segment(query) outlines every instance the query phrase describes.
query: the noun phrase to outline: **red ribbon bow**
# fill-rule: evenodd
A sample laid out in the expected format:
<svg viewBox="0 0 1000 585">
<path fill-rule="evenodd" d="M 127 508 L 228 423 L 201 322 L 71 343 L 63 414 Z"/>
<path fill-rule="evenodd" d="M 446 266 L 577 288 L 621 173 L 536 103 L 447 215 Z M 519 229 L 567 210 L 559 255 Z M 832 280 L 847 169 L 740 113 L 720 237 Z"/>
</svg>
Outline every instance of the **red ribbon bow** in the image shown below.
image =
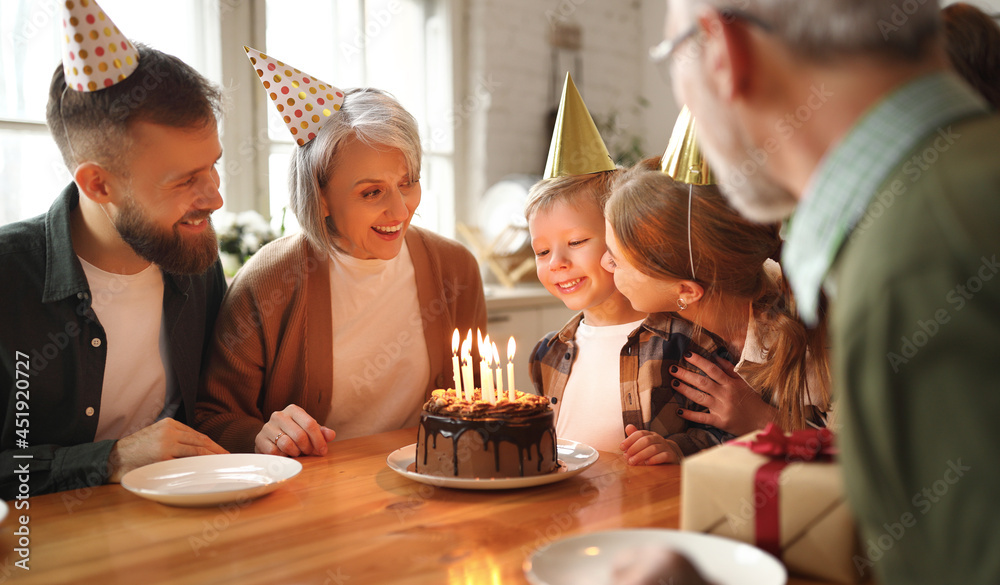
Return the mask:
<svg viewBox="0 0 1000 585">
<path fill-rule="evenodd" d="M 789 435 L 785 435 L 775 423 L 770 423 L 749 443 L 742 443 L 750 448 L 752 452 L 774 458 L 784 456 L 789 461 L 803 461 L 826 460 L 837 454 L 833 443 L 833 434 L 827 429 L 811 429 L 794 431 Z"/>
<path fill-rule="evenodd" d="M 829 462 L 836 453 L 833 443 L 833 435 L 828 429 L 811 429 L 795 431 L 786 436 L 774 423 L 771 423 L 750 442 L 738 442 L 734 444 L 748 447 L 753 452 L 773 458 L 757 470 L 754 480 L 754 502 L 758 505 L 755 519 L 756 543 L 758 547 L 780 558 L 781 554 L 779 503 L 779 481 L 781 472 L 789 463 L 797 461 Z"/>
</svg>

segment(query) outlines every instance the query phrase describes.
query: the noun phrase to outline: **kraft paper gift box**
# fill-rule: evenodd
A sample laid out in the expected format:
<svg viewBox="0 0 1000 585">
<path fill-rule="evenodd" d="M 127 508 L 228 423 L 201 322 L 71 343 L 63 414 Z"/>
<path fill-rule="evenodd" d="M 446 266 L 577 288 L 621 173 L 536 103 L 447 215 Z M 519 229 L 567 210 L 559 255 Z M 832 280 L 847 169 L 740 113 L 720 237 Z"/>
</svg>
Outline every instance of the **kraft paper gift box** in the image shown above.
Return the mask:
<svg viewBox="0 0 1000 585">
<path fill-rule="evenodd" d="M 752 433 L 687 458 L 682 463 L 681 529 L 723 536 L 753 544 L 773 554 L 784 562 L 790 572 L 843 583 L 855 583 L 862 578 L 852 562 L 858 550 L 857 529 L 845 499 L 841 467 L 832 460 L 832 435 L 827 431 L 798 431 L 788 438 L 776 427 L 769 425 L 765 431 Z M 800 461 L 804 458 L 819 457 L 812 461 Z M 791 456 L 780 451 L 792 450 Z"/>
</svg>

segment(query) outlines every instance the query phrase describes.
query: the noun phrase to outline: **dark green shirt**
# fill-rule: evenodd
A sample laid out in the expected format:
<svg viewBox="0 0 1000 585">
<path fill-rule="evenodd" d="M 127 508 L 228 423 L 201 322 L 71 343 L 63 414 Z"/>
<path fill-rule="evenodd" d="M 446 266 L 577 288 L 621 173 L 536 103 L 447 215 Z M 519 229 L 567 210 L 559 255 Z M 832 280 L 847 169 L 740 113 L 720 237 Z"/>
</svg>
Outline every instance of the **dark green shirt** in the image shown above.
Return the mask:
<svg viewBox="0 0 1000 585">
<path fill-rule="evenodd" d="M 91 308 L 91 296 L 88 283 L 70 238 L 70 211 L 77 206 L 79 195 L 75 183 L 66 188 L 45 215 L 0 227 L 0 379 L 0 405 L 3 409 L 0 442 L 0 497 L 10 499 L 103 484 L 108 479 L 107 460 L 115 441 L 94 442 L 99 417 L 107 346 L 106 333 Z M 226 285 L 219 262 L 199 277 L 164 274 L 163 326 L 168 328 L 168 365 L 184 405 L 175 416 L 181 420 L 192 420 L 205 343 L 212 330 Z"/>
<path fill-rule="evenodd" d="M 871 198 L 867 210 L 841 249 L 831 272 L 834 383 L 842 425 L 841 451 L 849 500 L 862 528 L 862 552 L 854 559 L 858 570 L 875 570 L 880 584 L 1000 584 L 1000 375 L 1000 149 L 1000 117 L 978 111 L 930 129 L 916 146 L 897 153 L 897 162 Z"/>
</svg>

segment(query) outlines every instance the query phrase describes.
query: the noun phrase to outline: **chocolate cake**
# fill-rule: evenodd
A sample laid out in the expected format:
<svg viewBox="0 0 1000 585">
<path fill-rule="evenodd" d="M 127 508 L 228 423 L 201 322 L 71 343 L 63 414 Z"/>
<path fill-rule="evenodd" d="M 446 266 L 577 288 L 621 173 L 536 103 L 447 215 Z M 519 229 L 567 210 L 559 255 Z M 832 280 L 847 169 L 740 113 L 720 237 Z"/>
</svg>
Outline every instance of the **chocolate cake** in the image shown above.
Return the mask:
<svg viewBox="0 0 1000 585">
<path fill-rule="evenodd" d="M 554 413 L 546 397 L 517 392 L 513 402 L 506 399 L 500 400 L 495 404 L 482 400 L 480 392 L 476 391 L 472 401 L 457 398 L 453 390 L 435 390 L 422 410 L 418 430 L 415 467 L 418 473 L 450 477 L 473 478 L 504 478 L 542 475 L 555 471 L 557 467 L 557 444 L 554 425 Z"/>
</svg>

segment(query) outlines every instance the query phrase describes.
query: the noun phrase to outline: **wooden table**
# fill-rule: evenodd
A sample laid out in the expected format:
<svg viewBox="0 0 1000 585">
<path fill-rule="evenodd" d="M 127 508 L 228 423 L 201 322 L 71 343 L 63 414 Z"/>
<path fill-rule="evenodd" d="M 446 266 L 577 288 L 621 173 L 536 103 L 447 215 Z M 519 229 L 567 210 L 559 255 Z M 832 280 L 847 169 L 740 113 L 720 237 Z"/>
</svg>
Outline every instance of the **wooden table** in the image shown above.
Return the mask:
<svg viewBox="0 0 1000 585">
<path fill-rule="evenodd" d="M 415 428 L 333 443 L 327 457 L 300 459 L 305 469 L 283 487 L 258 500 L 207 508 L 173 508 L 137 497 L 116 484 L 30 498 L 30 572 L 14 567 L 17 517 L 25 512 L 11 509 L 0 538 L 6 558 L 0 572 L 0 583 L 12 576 L 16 582 L 110 584 L 198 583 L 362 585 L 383 583 L 490 585 L 526 583 L 521 563 L 535 548 L 574 534 L 630 527 L 678 527 L 680 507 L 680 470 L 678 466 L 628 467 L 619 455 L 602 452 L 598 462 L 578 476 L 546 486 L 506 491 L 464 491 L 417 484 L 386 467 L 386 455 L 415 441 Z M 805 585 L 811 582 L 792 578 L 791 584 Z"/>
</svg>

